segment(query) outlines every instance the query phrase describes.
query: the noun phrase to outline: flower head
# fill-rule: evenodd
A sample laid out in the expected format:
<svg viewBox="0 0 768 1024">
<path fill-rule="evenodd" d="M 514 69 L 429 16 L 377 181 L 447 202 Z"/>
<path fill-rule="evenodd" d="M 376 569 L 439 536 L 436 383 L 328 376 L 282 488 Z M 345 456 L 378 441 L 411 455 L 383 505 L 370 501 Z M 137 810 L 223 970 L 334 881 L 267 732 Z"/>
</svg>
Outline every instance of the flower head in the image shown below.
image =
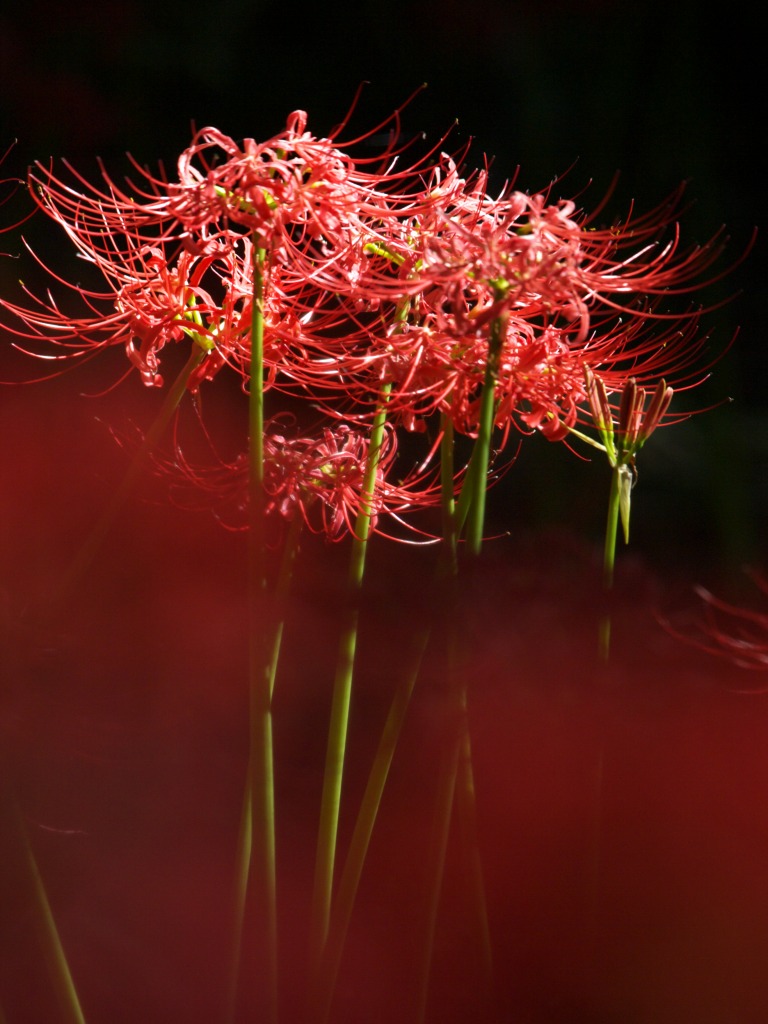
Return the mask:
<svg viewBox="0 0 768 1024">
<path fill-rule="evenodd" d="M 646 409 L 646 390 L 637 386 L 635 378 L 628 379 L 623 389 L 616 422 L 615 423 L 604 382 L 585 365 L 586 394 L 593 419 L 599 433 L 611 468 L 633 466 L 635 456 L 662 421 L 671 403 L 674 390 L 663 380 L 659 381 Z"/>
<path fill-rule="evenodd" d="M 383 523 L 389 518 L 420 534 L 422 529 L 411 526 L 402 517 L 439 505 L 440 493 L 435 474 L 425 469 L 411 470 L 399 483 L 394 480 L 398 452 L 395 430 L 387 426 L 379 453 L 373 495 L 366 495 L 364 481 L 370 441 L 368 434 L 342 422 L 322 427 L 313 435 L 300 436 L 286 417 L 277 417 L 265 426 L 264 467 L 265 515 L 279 527 L 297 518 L 311 531 L 335 542 L 355 532 L 355 521 L 362 504 L 371 509 L 374 532 L 388 532 Z M 156 471 L 168 481 L 174 500 L 184 507 L 209 510 L 227 528 L 236 530 L 248 528 L 249 464 L 247 452 L 227 461 L 216 457 L 206 464 L 191 463 L 178 445 L 171 459 L 155 456 Z"/>
</svg>

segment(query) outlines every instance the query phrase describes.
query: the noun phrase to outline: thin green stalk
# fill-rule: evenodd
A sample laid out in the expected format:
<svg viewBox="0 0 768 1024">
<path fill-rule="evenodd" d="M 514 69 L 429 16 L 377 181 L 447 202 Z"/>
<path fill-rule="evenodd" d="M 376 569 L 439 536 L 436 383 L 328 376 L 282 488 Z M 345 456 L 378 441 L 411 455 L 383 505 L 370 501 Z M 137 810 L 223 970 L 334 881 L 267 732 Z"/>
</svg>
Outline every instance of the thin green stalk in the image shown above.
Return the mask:
<svg viewBox="0 0 768 1024">
<path fill-rule="evenodd" d="M 463 523 L 459 523 L 454 492 L 454 449 L 455 445 L 453 420 L 444 412 L 441 417 L 442 434 L 441 449 L 441 499 L 443 530 L 443 546 L 444 562 L 448 576 L 455 577 L 458 570 L 458 535 Z"/>
<path fill-rule="evenodd" d="M 273 696 L 286 616 L 295 560 L 299 549 L 299 541 L 303 524 L 303 519 L 297 510 L 290 522 L 282 556 L 274 598 L 272 622 L 272 642 L 269 672 L 270 696 Z"/>
<path fill-rule="evenodd" d="M 480 938 L 483 970 L 484 995 L 490 1008 L 493 998 L 493 958 L 485 886 L 480 849 L 478 845 L 476 795 L 470 733 L 467 715 L 467 690 L 465 685 L 461 692 L 462 708 L 462 731 L 458 770 L 458 784 L 456 792 L 458 817 L 473 904 L 477 917 L 477 929 Z"/>
<path fill-rule="evenodd" d="M 606 532 L 604 548 L 603 573 L 603 586 L 606 591 L 610 591 L 613 585 L 620 504 L 620 498 L 621 466 L 615 466 L 612 471 L 606 526 Z"/>
<path fill-rule="evenodd" d="M 391 384 L 385 384 L 382 390 L 380 402 L 373 422 L 359 510 L 356 519 L 350 561 L 345 619 L 340 639 L 334 684 L 323 782 L 313 896 L 311 932 L 311 976 L 315 975 L 327 937 L 331 910 L 338 826 L 345 753 L 358 627 L 359 601 L 363 581 L 368 539 L 371 531 L 372 507 L 377 471 L 384 432 Z"/>
<path fill-rule="evenodd" d="M 253 844 L 252 793 L 251 779 L 254 772 L 249 761 L 243 796 L 237 850 L 237 866 L 235 880 L 234 916 L 232 950 L 230 962 L 226 1004 L 223 1018 L 224 1024 L 234 1024 L 236 1017 L 238 992 L 242 954 L 242 942 Z"/>
<path fill-rule="evenodd" d="M 430 878 L 431 884 L 427 899 L 425 929 L 416 1017 L 417 1024 L 423 1024 L 426 1018 L 439 904 L 442 891 L 451 821 L 455 797 L 461 736 L 457 731 L 444 750 L 439 777 L 437 797 L 432 825 L 430 853 L 428 862 L 431 866 Z"/>
<path fill-rule="evenodd" d="M 612 472 L 607 515 L 603 565 L 603 588 L 606 600 L 609 600 L 613 585 L 620 505 L 621 487 L 621 473 L 623 466 L 613 466 Z M 607 661 L 610 653 L 611 625 L 610 609 L 606 609 L 599 624 L 599 653 L 601 660 Z"/>
<path fill-rule="evenodd" d="M 466 519 L 469 554 L 474 557 L 480 554 L 483 539 L 488 469 L 495 408 L 495 384 L 503 338 L 503 318 L 493 322 L 489 344 L 489 355 L 481 401 L 479 430 L 458 504 L 453 501 L 453 433 L 445 421 L 441 454 L 444 546 L 448 549 L 445 561 L 452 569 L 447 634 L 448 638 L 447 663 L 451 732 L 441 771 L 433 828 L 432 850 L 433 874 L 428 903 L 417 1017 L 417 1022 L 423 1022 L 426 1014 L 437 918 L 452 815 L 456 800 L 465 858 L 469 861 L 470 877 L 481 938 L 487 985 L 490 994 L 492 971 L 491 947 L 484 885 L 476 831 L 475 791 L 466 703 L 467 693 L 466 684 L 457 680 L 458 662 L 457 638 L 460 634 L 456 538 Z"/>
<path fill-rule="evenodd" d="M 369 775 L 333 906 L 328 935 L 310 997 L 310 1010 L 313 1019 L 322 1024 L 328 1020 L 348 929 L 363 869 L 384 789 L 429 636 L 429 630 L 425 629 L 414 645 L 412 668 L 404 676 L 394 695 Z"/>
<path fill-rule="evenodd" d="M 586 958 L 592 956 L 601 886 L 601 869 L 603 838 L 603 807 L 605 779 L 605 752 L 602 738 L 595 753 L 593 792 L 593 821 L 589 836 L 588 863 L 588 883 L 587 887 L 584 950 Z M 603 567 L 603 595 L 606 605 L 598 625 L 598 656 L 602 662 L 609 663 L 610 653 L 612 618 L 610 604 L 612 596 L 618 528 L 621 508 L 622 480 L 628 469 L 614 460 L 612 467 L 605 535 Z M 624 529 L 628 531 L 628 519 Z"/>
<path fill-rule="evenodd" d="M 13 809 L 23 846 L 26 869 L 32 884 L 38 921 L 38 930 L 49 972 L 58 1001 L 67 1024 L 85 1024 L 85 1019 L 73 979 L 50 905 L 42 878 L 20 813 L 14 804 Z"/>
<path fill-rule="evenodd" d="M 314 1019 L 325 1024 L 328 1018 L 347 933 L 362 872 L 386 781 L 429 636 L 429 628 L 425 628 L 414 643 L 413 667 L 404 677 L 393 698 L 373 763 L 358 815 L 330 917 L 327 938 L 310 991 L 310 1010 Z M 456 525 L 453 489 L 453 424 L 449 417 L 444 416 L 441 452 L 441 483 L 445 533 L 449 555 L 448 575 L 453 575 L 456 567 Z"/>
<path fill-rule="evenodd" d="M 244 792 L 238 841 L 238 855 L 235 888 L 233 946 L 230 964 L 230 975 L 226 1010 L 224 1019 L 227 1024 L 232 1024 L 236 1017 L 238 987 L 241 967 L 242 941 L 253 845 L 253 796 L 251 784 L 255 769 L 250 759 L 256 755 L 252 747 L 249 756 L 249 764 Z M 274 601 L 274 614 L 271 620 L 272 640 L 269 668 L 269 681 L 270 695 L 273 695 L 290 589 L 302 522 L 301 517 L 297 515 L 291 521 L 283 552 Z"/>
<path fill-rule="evenodd" d="M 256 886 L 257 917 L 262 945 L 258 955 L 261 1022 L 276 1024 L 278 1017 L 278 963 L 275 824 L 271 657 L 267 610 L 268 605 L 265 537 L 264 448 L 264 300 L 266 251 L 255 236 L 253 242 L 253 295 L 252 306 L 249 405 L 249 536 L 248 541 L 250 664 L 250 739 L 251 837 L 254 841 L 248 859 L 255 859 L 254 877 Z"/>
<path fill-rule="evenodd" d="M 452 422 L 446 415 L 443 419 L 443 436 L 441 446 L 441 488 L 443 537 L 442 568 L 448 570 L 443 611 L 443 624 L 447 640 L 446 655 L 446 671 L 448 675 L 449 708 L 453 706 L 457 654 L 456 615 L 458 607 L 458 575 L 457 534 L 462 528 L 475 494 L 474 478 L 479 464 L 477 443 L 473 450 L 457 508 L 453 491 L 455 442 Z M 455 795 L 459 753 L 458 733 L 450 736 L 443 751 L 438 779 L 438 789 L 431 832 L 429 859 L 431 870 L 429 874 L 431 884 L 427 897 L 424 935 L 416 1017 L 417 1024 L 423 1024 L 426 1014 L 434 949 L 434 941 Z"/>
<path fill-rule="evenodd" d="M 489 1007 L 493 1001 L 493 959 L 482 866 L 477 836 L 475 789 L 470 737 L 466 710 L 466 686 L 462 686 L 459 693 L 455 695 L 459 702 L 450 718 L 452 732 L 444 755 L 433 822 L 431 862 L 433 866 L 432 883 L 428 899 L 425 935 L 416 1021 L 421 1024 L 426 1018 L 436 930 L 452 816 L 455 806 L 474 909 L 477 916 L 476 926 L 480 938 L 485 990 L 483 994 Z"/>
<path fill-rule="evenodd" d="M 467 543 L 470 555 L 480 555 L 484 531 L 488 468 L 490 463 L 490 448 L 493 431 L 495 410 L 495 386 L 503 341 L 505 318 L 501 317 L 492 322 L 490 331 L 488 359 L 481 399 L 478 434 L 473 452 L 472 477 L 472 488 L 469 494 L 469 503 L 467 523 Z"/>
<path fill-rule="evenodd" d="M 455 545 L 455 531 L 457 527 L 457 516 L 468 515 L 467 536 L 470 556 L 480 555 L 484 530 L 490 447 L 495 415 L 495 384 L 504 337 L 505 317 L 493 320 L 489 341 L 489 352 L 481 401 L 479 434 L 471 456 L 470 476 L 466 482 L 466 497 L 462 488 L 458 513 L 452 501 L 448 502 L 447 479 L 443 480 L 444 515 L 447 526 L 446 541 Z M 469 862 L 470 874 L 482 945 L 487 984 L 490 993 L 492 982 L 492 956 L 483 873 L 477 838 L 475 790 L 467 707 L 467 683 L 462 682 L 456 695 L 461 713 L 461 743 L 458 765 L 458 808 L 465 854 Z M 456 587 L 458 582 L 458 568 L 454 551 L 452 558 Z M 443 468 L 448 462 L 447 455 L 443 460 Z M 459 520 L 458 529 L 463 525 L 463 519 Z"/>
</svg>

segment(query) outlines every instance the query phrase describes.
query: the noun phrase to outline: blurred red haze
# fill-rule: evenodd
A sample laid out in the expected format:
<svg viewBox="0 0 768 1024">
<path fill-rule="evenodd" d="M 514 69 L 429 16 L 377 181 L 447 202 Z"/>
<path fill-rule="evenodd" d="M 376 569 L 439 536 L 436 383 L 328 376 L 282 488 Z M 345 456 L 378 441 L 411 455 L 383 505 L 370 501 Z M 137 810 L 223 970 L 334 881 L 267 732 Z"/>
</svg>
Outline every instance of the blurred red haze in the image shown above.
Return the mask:
<svg viewBox="0 0 768 1024">
<path fill-rule="evenodd" d="M 768 757 L 768 695 L 733 692 L 757 678 L 678 642 L 663 631 L 652 614 L 664 586 L 627 555 L 619 565 L 612 665 L 599 670 L 594 657 L 599 599 L 593 554 L 579 542 L 532 533 L 492 544 L 467 596 L 467 676 L 481 851 L 494 956 L 494 997 L 484 994 L 473 901 L 456 829 L 452 833 L 438 925 L 427 1019 L 432 1024 L 486 1020 L 524 1024 L 758 1024 L 768 1018 Z M 104 409 L 61 380 L 0 393 L 0 589 L 3 635 L 1 704 L 3 786 L 24 817 L 89 1024 L 204 1024 L 220 1019 L 227 968 L 233 867 L 246 755 L 247 632 L 244 536 L 221 530 L 209 515 L 170 507 L 155 483 L 142 484 L 119 515 L 93 567 L 53 619 L 43 621 L 37 611 L 122 478 L 127 458 L 96 417 Z M 332 1019 L 339 1024 L 415 1021 L 429 868 L 430 826 L 438 781 L 445 696 L 439 665 L 446 638 L 437 634 L 419 683 L 392 770 L 348 942 Z M 300 1022 L 317 811 L 346 548 L 312 540 L 302 549 L 275 704 L 283 1019 Z M 352 709 L 345 839 L 413 627 L 428 610 L 432 553 L 375 541 L 362 616 L 361 667 Z M 0 1000 L 7 1024 L 53 1024 L 60 1019 L 37 939 L 17 827 L 5 811 L 0 836 Z M 255 1020 L 246 942 L 242 1019 Z"/>
</svg>

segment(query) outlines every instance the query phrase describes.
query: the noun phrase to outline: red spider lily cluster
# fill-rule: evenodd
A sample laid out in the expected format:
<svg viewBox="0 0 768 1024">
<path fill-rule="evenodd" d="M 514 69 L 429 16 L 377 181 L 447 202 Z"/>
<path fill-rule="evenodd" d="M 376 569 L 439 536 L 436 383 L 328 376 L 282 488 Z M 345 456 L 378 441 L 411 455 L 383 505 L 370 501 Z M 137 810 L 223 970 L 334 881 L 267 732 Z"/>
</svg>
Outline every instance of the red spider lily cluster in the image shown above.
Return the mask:
<svg viewBox="0 0 768 1024">
<path fill-rule="evenodd" d="M 358 483 L 368 429 L 386 388 L 388 424 L 372 511 L 402 512 L 440 503 L 440 490 L 425 470 L 446 428 L 474 439 L 480 430 L 481 398 L 490 381 L 493 388 L 493 424 L 500 432 L 499 451 L 513 427 L 562 441 L 593 407 L 597 379 L 604 399 L 633 383 L 655 388 L 660 377 L 687 387 L 702 344 L 695 310 L 673 313 L 659 302 L 701 286 L 722 247 L 718 242 L 683 251 L 674 217 L 678 198 L 649 214 L 602 226 L 570 200 L 519 191 L 510 183 L 491 196 L 487 170 L 465 172 L 461 160 L 435 149 L 405 166 L 397 116 L 369 135 L 390 127 L 390 144 L 375 158 L 352 155 L 362 139 L 319 138 L 307 131 L 306 113 L 297 110 L 280 133 L 265 142 L 237 142 L 211 127 L 198 131 L 179 159 L 175 178 L 140 168 L 121 187 L 105 173 L 95 185 L 69 167 L 63 175 L 39 164 L 29 175 L 36 203 L 68 234 L 81 257 L 102 273 L 103 290 L 69 284 L 83 303 L 83 314 L 73 316 L 49 294 L 4 307 L 15 315 L 19 347 L 50 359 L 88 358 L 105 347 L 121 346 L 146 385 L 163 385 L 162 364 L 168 346 L 188 344 L 197 357 L 186 386 L 194 393 L 227 368 L 251 388 L 253 328 L 257 309 L 263 334 L 263 387 L 300 398 L 327 417 L 314 437 L 287 438 L 279 427 L 265 437 L 268 506 L 284 517 L 299 511 L 314 528 L 339 536 L 360 499 Z M 432 436 L 418 471 L 394 483 L 397 427 Z M 239 463 L 196 470 L 179 454 L 176 468 L 200 487 L 233 493 Z"/>
</svg>

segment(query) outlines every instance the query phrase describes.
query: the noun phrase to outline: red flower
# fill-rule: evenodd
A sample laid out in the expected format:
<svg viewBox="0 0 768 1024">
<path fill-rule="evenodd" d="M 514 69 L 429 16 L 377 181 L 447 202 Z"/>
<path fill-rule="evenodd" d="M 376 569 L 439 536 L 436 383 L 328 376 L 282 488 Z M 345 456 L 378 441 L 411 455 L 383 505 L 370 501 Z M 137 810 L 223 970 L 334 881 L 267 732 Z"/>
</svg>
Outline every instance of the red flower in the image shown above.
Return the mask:
<svg viewBox="0 0 768 1024">
<path fill-rule="evenodd" d="M 325 427 L 315 436 L 289 436 L 284 417 L 268 423 L 265 430 L 265 474 L 266 510 L 268 517 L 284 522 L 299 516 L 311 531 L 335 542 L 354 532 L 356 518 L 363 500 L 364 476 L 369 444 L 367 435 L 343 423 Z M 249 465 L 246 453 L 229 462 L 217 460 L 211 465 L 192 465 L 177 446 L 172 460 L 155 458 L 158 471 L 169 480 L 173 499 L 185 507 L 211 510 L 218 520 L 229 529 L 246 529 L 248 524 Z M 404 515 L 439 505 L 440 491 L 435 475 L 422 469 L 410 473 L 399 484 L 392 481 L 397 454 L 396 434 L 392 428 L 386 428 L 378 464 L 376 486 L 370 501 L 374 532 L 384 532 L 383 520 L 390 517 L 418 533 L 424 532 L 404 522 Z"/>
<path fill-rule="evenodd" d="M 241 145 L 211 126 L 199 131 L 178 161 L 178 180 L 169 190 L 169 209 L 194 239 L 215 244 L 221 237 L 226 243 L 233 225 L 258 238 L 265 247 L 280 246 L 291 234 L 281 236 L 288 228 L 298 225 L 311 237 L 326 242 L 344 234 L 350 222 L 357 221 L 361 204 L 369 192 L 356 173 L 354 162 L 327 139 L 318 139 L 306 131 L 306 112 L 297 111 L 290 115 L 284 132 L 263 143 L 247 138 Z"/>
<path fill-rule="evenodd" d="M 160 384 L 163 352 L 168 344 L 188 341 L 206 353 L 188 384 L 193 390 L 228 366 L 249 383 L 255 249 L 262 250 L 265 385 L 302 396 L 335 420 L 367 424 L 377 406 L 382 382 L 393 385 L 387 413 L 392 423 L 423 431 L 431 415 L 448 414 L 457 430 L 474 436 L 489 365 L 491 335 L 496 339 L 492 370 L 496 426 L 506 435 L 514 424 L 560 441 L 585 413 L 585 367 L 602 380 L 607 392 L 623 390 L 630 379 L 641 389 L 663 378 L 675 386 L 692 386 L 691 366 L 700 349 L 696 311 L 662 308 L 662 299 L 699 288 L 722 248 L 717 238 L 701 249 L 681 250 L 674 215 L 676 200 L 645 215 L 602 228 L 572 201 L 523 193 L 508 184 L 497 197 L 489 195 L 486 171 L 465 174 L 456 159 L 433 152 L 400 168 L 395 113 L 392 140 L 382 156 L 364 160 L 351 155 L 355 143 L 311 135 L 303 112 L 297 110 L 273 139 L 238 143 L 214 128 L 200 130 L 180 158 L 175 180 L 135 167 L 134 180 L 118 187 L 102 170 L 102 182 L 92 187 L 74 170 L 69 182 L 38 166 L 30 178 L 38 203 L 68 233 L 81 257 L 103 274 L 104 290 L 69 284 L 86 306 L 84 314 L 71 316 L 50 294 L 26 304 L 3 303 L 24 325 L 16 330 L 28 349 L 50 341 L 49 358 L 86 357 L 107 346 L 121 345 L 146 384 Z"/>
<path fill-rule="evenodd" d="M 432 171 L 433 181 L 376 226 L 376 239 L 363 243 L 369 266 L 357 262 L 355 306 L 347 315 L 354 322 L 361 304 L 377 315 L 360 350 L 345 350 L 344 377 L 352 401 L 370 402 L 372 378 L 390 380 L 394 386 L 389 410 L 411 429 L 421 429 L 432 412 L 449 412 L 457 429 L 471 434 L 477 431 L 477 412 L 489 357 L 489 339 L 493 324 L 503 339 L 496 372 L 497 426 L 507 430 L 514 419 L 560 440 L 576 421 L 585 398 L 583 366 L 600 371 L 611 388 L 622 388 L 628 379 L 654 382 L 662 375 L 690 385 L 689 368 L 703 342 L 695 333 L 699 313 L 690 309 L 677 313 L 659 308 L 660 296 L 692 290 L 720 251 L 717 243 L 686 253 L 679 252 L 677 227 L 669 244 L 659 246 L 655 239 L 670 223 L 669 208 L 598 231 L 570 200 L 550 203 L 545 195 L 529 196 L 508 188 L 495 200 L 487 194 L 484 174 L 463 181 L 453 161 L 445 156 Z"/>
<path fill-rule="evenodd" d="M 80 284 L 66 285 L 76 292 L 88 311 L 86 315 L 76 316 L 62 310 L 49 293 L 44 300 L 30 295 L 34 305 L 24 306 L 8 302 L 2 304 L 21 319 L 26 329 L 13 328 L 13 332 L 24 339 L 43 340 L 52 346 L 52 353 L 31 353 L 52 360 L 92 356 L 105 347 L 121 345 L 147 385 L 163 385 L 159 369 L 161 352 L 167 344 L 188 338 L 209 354 L 209 361 L 203 363 L 199 375 L 210 375 L 215 361 L 221 366 L 223 349 L 218 339 L 226 334 L 229 345 L 239 319 L 231 304 L 220 306 L 205 287 L 206 277 L 215 273 L 211 259 L 194 258 L 184 251 L 171 259 L 160 245 L 140 244 L 130 237 L 114 238 L 112 252 L 88 246 L 85 235 L 78 239 L 78 247 L 87 260 L 96 266 L 106 278 L 108 289 L 99 293 Z M 16 346 L 28 350 L 27 343 Z"/>
</svg>

